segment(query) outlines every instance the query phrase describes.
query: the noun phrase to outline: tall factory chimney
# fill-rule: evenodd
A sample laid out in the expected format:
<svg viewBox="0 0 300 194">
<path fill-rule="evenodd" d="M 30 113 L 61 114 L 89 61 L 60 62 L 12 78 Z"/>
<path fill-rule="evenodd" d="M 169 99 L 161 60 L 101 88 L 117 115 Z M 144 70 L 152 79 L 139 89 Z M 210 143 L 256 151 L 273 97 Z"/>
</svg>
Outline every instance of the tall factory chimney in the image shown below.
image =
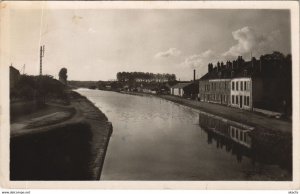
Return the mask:
<svg viewBox="0 0 300 194">
<path fill-rule="evenodd" d="M 194 79 L 193 79 L 195 83 L 196 77 L 196 70 L 194 69 L 193 73 L 194 71 Z"/>
</svg>

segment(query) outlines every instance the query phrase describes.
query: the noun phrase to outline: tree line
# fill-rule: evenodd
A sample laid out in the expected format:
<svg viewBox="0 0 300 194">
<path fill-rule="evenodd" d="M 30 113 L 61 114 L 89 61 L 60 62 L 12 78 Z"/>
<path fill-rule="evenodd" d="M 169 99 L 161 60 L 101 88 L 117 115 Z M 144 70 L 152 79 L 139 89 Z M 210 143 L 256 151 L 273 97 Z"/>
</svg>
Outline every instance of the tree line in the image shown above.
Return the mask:
<svg viewBox="0 0 300 194">
<path fill-rule="evenodd" d="M 176 75 L 174 74 L 159 74 L 161 73 L 156 74 L 147 72 L 118 72 L 117 75 L 117 80 L 121 82 L 135 81 L 136 82 L 166 82 L 175 81 L 176 79 Z"/>
</svg>

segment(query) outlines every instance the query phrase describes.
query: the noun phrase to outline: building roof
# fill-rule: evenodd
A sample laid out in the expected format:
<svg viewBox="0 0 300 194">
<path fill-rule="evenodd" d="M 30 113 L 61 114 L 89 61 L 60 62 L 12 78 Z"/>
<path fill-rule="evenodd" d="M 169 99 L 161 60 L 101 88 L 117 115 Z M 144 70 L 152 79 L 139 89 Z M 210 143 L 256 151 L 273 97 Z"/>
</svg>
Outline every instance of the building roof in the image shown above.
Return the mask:
<svg viewBox="0 0 300 194">
<path fill-rule="evenodd" d="M 10 72 L 20 74 L 20 71 L 11 65 L 10 68 Z"/>
<path fill-rule="evenodd" d="M 254 66 L 258 67 L 257 66 L 260 61 L 250 61 L 244 62 L 244 61 L 239 64 L 238 64 L 234 67 L 229 67 L 225 66 L 221 67 L 215 67 L 209 72 L 200 78 L 200 81 L 215 79 L 229 79 L 245 77 L 255 77 L 262 76 L 259 74 L 261 74 L 259 70 L 258 72 L 256 67 L 255 69 Z"/>
<path fill-rule="evenodd" d="M 179 83 L 178 83 L 170 87 L 171 88 L 183 88 L 192 84 L 194 82 L 181 82 Z"/>
<path fill-rule="evenodd" d="M 217 68 L 215 68 L 210 72 L 206 73 L 205 75 L 200 78 L 200 81 L 212 79 L 226 79 L 231 78 L 231 71 L 227 69 L 223 69 L 218 71 Z"/>
</svg>

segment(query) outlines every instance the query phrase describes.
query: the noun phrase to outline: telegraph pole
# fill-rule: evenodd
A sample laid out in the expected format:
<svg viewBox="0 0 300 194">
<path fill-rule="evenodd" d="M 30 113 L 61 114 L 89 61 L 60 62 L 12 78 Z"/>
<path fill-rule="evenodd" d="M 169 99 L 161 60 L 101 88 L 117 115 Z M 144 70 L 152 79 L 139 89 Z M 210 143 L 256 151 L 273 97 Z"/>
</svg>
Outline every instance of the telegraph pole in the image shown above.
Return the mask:
<svg viewBox="0 0 300 194">
<path fill-rule="evenodd" d="M 45 49 L 45 45 L 41 46 L 40 47 L 40 77 L 42 74 L 42 59 L 44 56 Z"/>
<path fill-rule="evenodd" d="M 40 47 L 40 72 L 38 80 L 38 87 L 36 95 L 36 102 L 38 106 L 44 106 L 45 104 L 45 96 L 42 91 L 43 84 L 42 75 L 42 59 L 44 56 L 45 46 L 43 45 L 41 46 Z"/>
</svg>

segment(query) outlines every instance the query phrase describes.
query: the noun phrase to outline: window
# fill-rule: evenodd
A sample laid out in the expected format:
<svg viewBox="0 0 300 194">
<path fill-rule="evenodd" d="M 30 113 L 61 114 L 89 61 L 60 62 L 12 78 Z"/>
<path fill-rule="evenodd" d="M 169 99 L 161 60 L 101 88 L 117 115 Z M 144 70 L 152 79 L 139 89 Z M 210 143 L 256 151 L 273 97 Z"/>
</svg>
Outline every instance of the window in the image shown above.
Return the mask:
<svg viewBox="0 0 300 194">
<path fill-rule="evenodd" d="M 239 83 L 237 80 L 236 85 L 236 90 L 238 91 L 239 86 L 238 82 Z"/>
<path fill-rule="evenodd" d="M 235 88 L 235 84 L 236 83 L 232 82 L 232 90 L 236 89 Z"/>
<path fill-rule="evenodd" d="M 244 96 L 244 105 L 247 105 L 246 100 L 246 96 Z"/>
<path fill-rule="evenodd" d="M 241 91 L 243 91 L 243 81 L 241 81 Z"/>
<path fill-rule="evenodd" d="M 247 106 L 250 106 L 249 97 L 248 95 L 247 98 Z"/>
<path fill-rule="evenodd" d="M 247 88 L 247 82 L 245 80 L 244 85 L 244 89 L 246 92 Z"/>
<path fill-rule="evenodd" d="M 237 95 L 236 98 L 236 104 L 239 104 L 239 100 Z"/>
<path fill-rule="evenodd" d="M 241 131 L 239 132 L 240 136 L 239 134 L 239 138 L 242 142 L 243 138 L 243 132 Z"/>
<path fill-rule="evenodd" d="M 234 95 L 232 95 L 232 104 L 234 104 Z"/>
</svg>

